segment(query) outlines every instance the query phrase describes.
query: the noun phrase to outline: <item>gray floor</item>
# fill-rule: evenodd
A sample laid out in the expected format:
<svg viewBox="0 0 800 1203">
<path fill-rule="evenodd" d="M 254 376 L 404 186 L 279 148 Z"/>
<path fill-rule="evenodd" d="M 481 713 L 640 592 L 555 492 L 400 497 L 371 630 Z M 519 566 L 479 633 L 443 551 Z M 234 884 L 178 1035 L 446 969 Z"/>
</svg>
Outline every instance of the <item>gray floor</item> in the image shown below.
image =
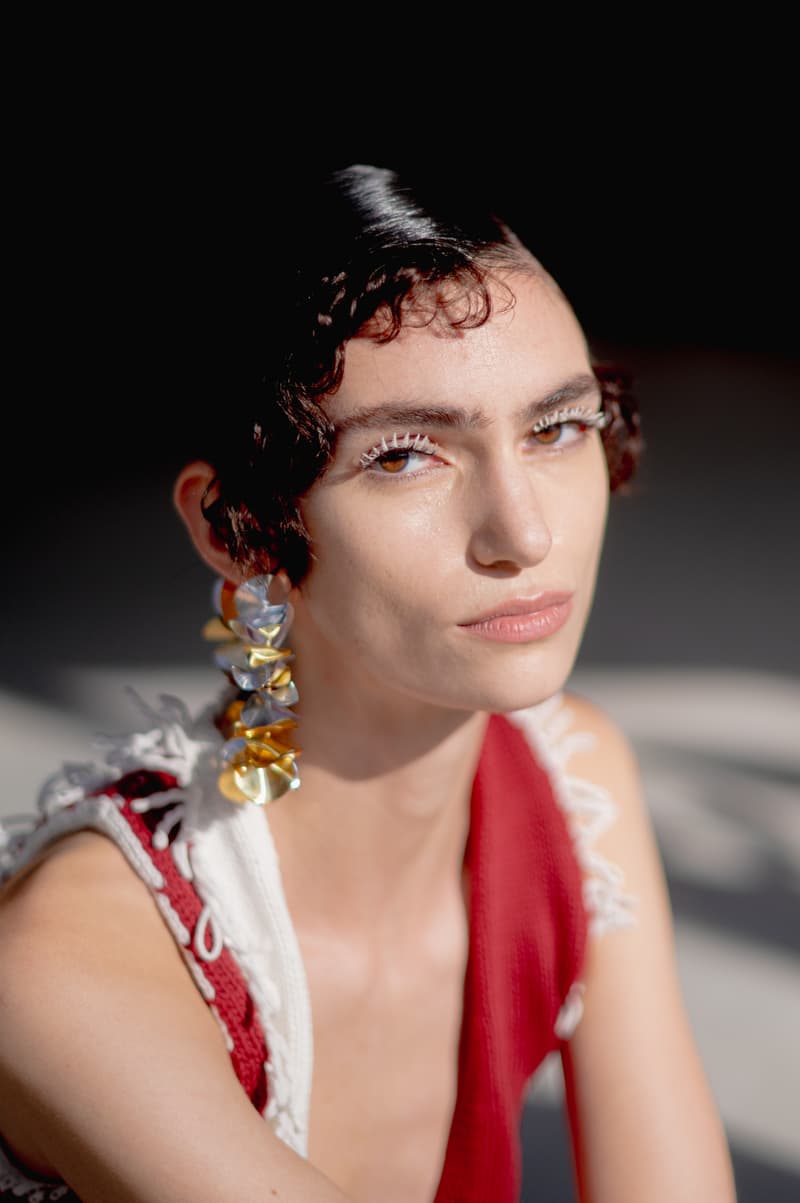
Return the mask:
<svg viewBox="0 0 800 1203">
<path fill-rule="evenodd" d="M 571 683 L 617 715 L 636 746 L 670 885 L 684 988 L 695 1032 L 732 1143 L 741 1203 L 778 1203 L 800 1192 L 800 1051 L 796 1036 L 800 980 L 800 784 L 800 642 L 796 635 L 799 596 L 797 415 L 800 363 L 779 357 L 680 349 L 602 347 L 637 371 L 648 448 L 633 494 L 613 499 L 594 607 Z M 51 471 L 7 526 L 7 581 L 0 604 L 0 814 L 28 810 L 43 774 L 63 759 L 88 759 L 94 731 L 122 729 L 132 718 L 120 684 L 199 699 L 214 675 L 198 632 L 209 611 L 210 574 L 194 557 L 169 506 L 169 458 L 122 453 L 136 413 L 120 416 L 116 470 L 110 470 L 108 447 L 96 468 L 77 428 L 61 474 Z M 524 1123 L 525 1199 L 571 1200 L 558 1075 L 548 1064 L 533 1083 Z"/>
</svg>

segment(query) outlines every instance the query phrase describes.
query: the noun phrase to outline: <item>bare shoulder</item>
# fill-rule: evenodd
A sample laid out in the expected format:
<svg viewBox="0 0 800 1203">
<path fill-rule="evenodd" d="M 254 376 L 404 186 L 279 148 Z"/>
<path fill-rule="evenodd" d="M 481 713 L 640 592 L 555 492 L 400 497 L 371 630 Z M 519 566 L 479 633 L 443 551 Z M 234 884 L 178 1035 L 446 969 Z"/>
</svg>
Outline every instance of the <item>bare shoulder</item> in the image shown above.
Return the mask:
<svg viewBox="0 0 800 1203">
<path fill-rule="evenodd" d="M 569 731 L 584 731 L 595 737 L 591 745 L 573 754 L 574 764 L 581 768 L 591 768 L 595 775 L 602 778 L 602 784 L 626 782 L 631 793 L 633 785 L 637 787 L 635 793 L 641 794 L 641 781 L 636 753 L 630 737 L 618 721 L 597 703 L 577 692 L 563 691 L 563 703 L 572 715 Z"/>
<path fill-rule="evenodd" d="M 7 880 L 0 889 L 0 915 L 6 916 L 9 911 L 34 905 L 39 901 L 53 901 L 48 898 L 52 890 L 77 889 L 77 900 L 84 896 L 88 901 L 90 890 L 80 888 L 82 884 L 95 888 L 112 886 L 135 897 L 141 892 L 130 887 L 137 880 L 122 852 L 110 838 L 92 829 L 83 829 L 59 837 L 51 841 L 20 871 Z"/>
<path fill-rule="evenodd" d="M 24 869 L 7 881 L 0 891 L 0 945 L 4 975 L 17 970 L 29 979 L 46 969 L 51 978 L 62 966 L 77 974 L 92 967 L 109 976 L 121 965 L 142 956 L 154 969 L 171 967 L 174 972 L 182 967 L 181 957 L 147 889 L 116 844 L 109 837 L 92 830 L 82 830 L 61 837 L 46 846 Z"/>
<path fill-rule="evenodd" d="M 278 1137 L 251 1103 L 236 1076 L 221 1031 L 192 980 L 181 953 L 148 890 L 113 842 L 99 833 L 80 832 L 55 842 L 30 870 L 8 882 L 0 900 L 0 1131 L 16 1155 L 35 1172 L 63 1177 L 86 1203 L 214 1203 L 227 1198 L 292 1197 L 347 1203 L 340 1191 Z"/>
<path fill-rule="evenodd" d="M 671 925 L 670 903 L 663 863 L 647 800 L 646 787 L 636 750 L 630 737 L 617 720 L 595 702 L 580 694 L 564 691 L 564 704 L 570 714 L 569 733 L 582 733 L 592 737 L 574 747 L 566 766 L 568 774 L 591 782 L 605 791 L 608 803 L 608 819 L 592 840 L 592 848 L 616 866 L 623 891 L 637 898 L 638 927 L 646 926 L 662 940 L 669 940 Z"/>
<path fill-rule="evenodd" d="M 626 923 L 610 923 L 590 941 L 586 968 L 587 994 L 584 1032 L 591 1027 L 591 1011 L 613 1006 L 615 1016 L 626 1008 L 643 1005 L 643 995 L 648 992 L 664 1001 L 668 996 L 678 1006 L 679 991 L 670 896 L 662 856 L 647 803 L 646 788 L 633 743 L 620 724 L 599 705 L 580 694 L 564 692 L 564 704 L 570 712 L 569 734 L 580 733 L 593 737 L 576 744 L 566 764 L 567 773 L 603 789 L 607 803 L 604 823 L 598 823 L 590 843 L 591 853 L 600 857 L 613 879 L 613 891 L 630 899 Z M 606 1028 L 611 1021 L 607 1015 L 602 1022 Z"/>
<path fill-rule="evenodd" d="M 577 743 L 566 764 L 566 773 L 593 783 L 607 792 L 609 819 L 591 842 L 591 850 L 611 872 L 615 886 L 633 899 L 629 923 L 598 930 L 590 937 L 584 974 L 584 1013 L 571 1039 L 561 1049 L 581 1201 L 624 1203 L 645 1197 L 655 1202 L 695 1196 L 733 1200 L 730 1164 L 719 1115 L 707 1081 L 683 995 L 668 882 L 659 844 L 647 803 L 646 786 L 632 740 L 613 717 L 581 694 L 564 693 L 564 704 L 571 713 L 569 732 L 586 732 L 596 738 Z M 630 1132 L 636 1132 L 635 1155 L 631 1153 Z"/>
<path fill-rule="evenodd" d="M 111 839 L 88 829 L 62 837 L 43 849 L 25 869 L 10 879 L 0 893 L 0 1131 L 14 1152 L 27 1164 L 43 1173 L 59 1173 L 60 1151 L 82 1110 L 101 1098 L 110 1084 L 109 1075 L 127 1064 L 129 1089 L 145 1088 L 144 1069 L 164 1053 L 162 1032 L 179 1030 L 185 1044 L 204 1049 L 224 1073 L 227 1059 L 220 1032 L 190 979 L 181 954 L 147 888 Z"/>
</svg>

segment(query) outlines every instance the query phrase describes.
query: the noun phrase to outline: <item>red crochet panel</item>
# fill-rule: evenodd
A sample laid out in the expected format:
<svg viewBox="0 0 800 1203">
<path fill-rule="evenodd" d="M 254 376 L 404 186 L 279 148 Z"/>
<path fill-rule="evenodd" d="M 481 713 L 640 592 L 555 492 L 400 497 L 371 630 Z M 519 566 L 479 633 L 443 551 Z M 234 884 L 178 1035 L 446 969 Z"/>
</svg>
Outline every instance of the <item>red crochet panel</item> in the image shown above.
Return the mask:
<svg viewBox="0 0 800 1203">
<path fill-rule="evenodd" d="M 525 1086 L 546 1056 L 561 1045 L 553 1029 L 561 1006 L 583 967 L 588 929 L 582 897 L 582 879 L 566 821 L 546 770 L 538 763 L 521 731 L 502 715 L 491 715 L 472 790 L 470 831 L 464 859 L 470 870 L 470 940 L 459 1051 L 458 1092 L 436 1203 L 518 1203 L 521 1186 L 520 1128 Z"/>
<path fill-rule="evenodd" d="M 148 770 L 137 770 L 96 792 L 123 798 L 124 804 L 120 812 L 147 855 L 164 879 L 164 886 L 159 892 L 165 895 L 175 912 L 191 935 L 190 945 L 182 949 L 186 959 L 191 958 L 214 989 L 215 999 L 206 1002 L 215 1007 L 233 1043 L 230 1057 L 236 1076 L 256 1109 L 262 1114 L 268 1098 L 267 1080 L 264 1066 L 268 1053 L 264 1032 L 243 975 L 236 961 L 224 944 L 219 956 L 207 962 L 196 954 L 194 939 L 197 926 L 204 904 L 197 894 L 191 881 L 186 880 L 177 869 L 169 847 L 163 850 L 153 847 L 154 830 L 177 801 L 138 814 L 131 805 L 135 800 L 178 787 L 177 779 L 166 773 Z M 180 828 L 177 824 L 170 835 L 172 840 Z"/>
</svg>

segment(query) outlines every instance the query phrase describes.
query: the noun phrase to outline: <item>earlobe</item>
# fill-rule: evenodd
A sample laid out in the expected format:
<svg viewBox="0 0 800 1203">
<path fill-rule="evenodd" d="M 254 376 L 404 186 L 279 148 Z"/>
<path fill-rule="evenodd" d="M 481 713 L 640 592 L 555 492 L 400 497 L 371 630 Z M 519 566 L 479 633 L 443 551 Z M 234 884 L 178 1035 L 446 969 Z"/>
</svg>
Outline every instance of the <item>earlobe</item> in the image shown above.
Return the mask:
<svg viewBox="0 0 800 1203">
<path fill-rule="evenodd" d="M 243 573 L 240 567 L 233 562 L 227 549 L 215 533 L 203 513 L 203 500 L 216 475 L 212 466 L 204 461 L 197 460 L 186 465 L 177 476 L 173 488 L 173 503 L 184 524 L 199 555 L 214 572 L 232 581 L 241 581 Z"/>
</svg>

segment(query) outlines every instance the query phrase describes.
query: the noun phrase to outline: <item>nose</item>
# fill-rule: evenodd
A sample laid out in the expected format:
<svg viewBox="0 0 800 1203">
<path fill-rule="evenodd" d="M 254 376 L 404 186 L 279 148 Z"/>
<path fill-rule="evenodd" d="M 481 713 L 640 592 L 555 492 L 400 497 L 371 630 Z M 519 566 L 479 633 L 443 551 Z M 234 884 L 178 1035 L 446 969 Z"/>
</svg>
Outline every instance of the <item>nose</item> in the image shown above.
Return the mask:
<svg viewBox="0 0 800 1203">
<path fill-rule="evenodd" d="M 473 515 L 469 548 L 472 558 L 483 567 L 499 567 L 516 570 L 538 564 L 548 555 L 553 542 L 553 535 L 544 513 L 531 466 L 505 458 L 503 463 L 474 483 L 474 489 L 477 499 Z"/>
</svg>

